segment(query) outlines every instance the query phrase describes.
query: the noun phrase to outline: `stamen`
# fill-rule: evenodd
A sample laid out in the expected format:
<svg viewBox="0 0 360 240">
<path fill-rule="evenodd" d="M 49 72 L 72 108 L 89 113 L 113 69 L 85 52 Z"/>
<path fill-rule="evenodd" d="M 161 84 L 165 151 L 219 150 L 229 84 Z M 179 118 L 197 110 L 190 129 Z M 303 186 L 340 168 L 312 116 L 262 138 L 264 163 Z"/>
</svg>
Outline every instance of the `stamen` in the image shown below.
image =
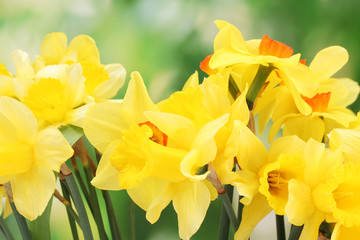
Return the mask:
<svg viewBox="0 0 360 240">
<path fill-rule="evenodd" d="M 286 188 L 288 184 L 288 180 L 283 179 L 280 174 L 280 172 L 275 171 L 271 171 L 273 172 L 268 173 L 268 177 L 267 180 L 269 184 L 270 187 L 277 188 Z"/>
</svg>

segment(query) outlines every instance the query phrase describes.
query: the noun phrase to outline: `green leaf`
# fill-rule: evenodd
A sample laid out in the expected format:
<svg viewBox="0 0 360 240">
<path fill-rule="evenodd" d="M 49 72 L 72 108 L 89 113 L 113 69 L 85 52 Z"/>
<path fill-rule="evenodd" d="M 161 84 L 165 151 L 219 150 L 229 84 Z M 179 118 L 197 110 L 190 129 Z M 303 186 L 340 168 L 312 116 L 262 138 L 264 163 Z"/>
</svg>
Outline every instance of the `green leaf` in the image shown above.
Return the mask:
<svg viewBox="0 0 360 240">
<path fill-rule="evenodd" d="M 60 130 L 70 145 L 73 146 L 73 145 L 78 139 L 84 135 L 83 129 L 79 127 L 71 125 L 67 125 L 62 127 L 61 126 Z"/>
<path fill-rule="evenodd" d="M 54 198 L 51 198 L 45 210 L 42 215 L 37 218 L 37 219 L 33 221 L 29 221 L 29 228 L 33 239 L 51 240 L 50 227 L 50 220 L 51 210 L 53 199 Z"/>
</svg>

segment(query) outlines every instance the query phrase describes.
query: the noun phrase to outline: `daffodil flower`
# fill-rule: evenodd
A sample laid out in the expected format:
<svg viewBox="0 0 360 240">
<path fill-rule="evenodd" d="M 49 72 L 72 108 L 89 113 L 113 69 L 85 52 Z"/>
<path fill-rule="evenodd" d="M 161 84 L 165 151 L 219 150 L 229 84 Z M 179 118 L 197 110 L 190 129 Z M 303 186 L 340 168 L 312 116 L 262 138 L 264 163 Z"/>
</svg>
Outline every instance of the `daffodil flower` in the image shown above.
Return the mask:
<svg viewBox="0 0 360 240">
<path fill-rule="evenodd" d="M 276 87 L 276 93 L 274 92 L 277 96 L 275 108 L 272 118 L 274 122 L 269 133 L 269 140 L 270 142 L 283 124 L 283 135 L 297 135 L 305 141 L 312 138 L 318 141 L 322 141 L 324 135 L 329 133 L 333 128 L 340 127 L 348 128 L 350 123 L 357 120 L 352 111 L 345 107 L 355 101 L 359 93 L 359 87 L 357 83 L 349 79 L 343 79 L 329 78 L 345 64 L 348 58 L 346 50 L 340 47 L 334 46 L 322 50 L 316 56 L 308 68 L 315 74 L 319 80 L 312 88 L 300 93 L 307 105 L 311 107 L 312 111 L 309 115 L 303 115 L 291 99 L 289 90 L 282 86 Z"/>
<path fill-rule="evenodd" d="M 115 96 L 124 83 L 126 72 L 124 68 L 121 64 L 111 64 L 105 65 L 101 64 L 99 52 L 94 40 L 90 37 L 86 35 L 80 35 L 76 37 L 70 42 L 69 46 L 67 46 L 67 36 L 63 33 L 59 32 L 55 32 L 45 36 L 40 48 L 41 52 L 41 56 L 37 56 L 34 65 L 38 69 L 40 69 L 44 66 L 48 65 L 63 64 L 80 63 L 83 69 L 83 75 L 85 78 L 86 93 L 98 101 L 111 98 Z"/>
<path fill-rule="evenodd" d="M 55 189 L 55 176 L 53 171 L 59 171 L 60 165 L 64 163 L 73 154 L 73 150 L 58 129 L 51 127 L 46 128 L 39 131 L 36 119 L 30 110 L 23 104 L 11 98 L 2 96 L 0 99 L 0 120 L 1 124 L 0 139 L 0 185 L 10 184 L 13 196 L 13 200 L 18 211 L 29 220 L 34 220 L 43 213 Z"/>
</svg>

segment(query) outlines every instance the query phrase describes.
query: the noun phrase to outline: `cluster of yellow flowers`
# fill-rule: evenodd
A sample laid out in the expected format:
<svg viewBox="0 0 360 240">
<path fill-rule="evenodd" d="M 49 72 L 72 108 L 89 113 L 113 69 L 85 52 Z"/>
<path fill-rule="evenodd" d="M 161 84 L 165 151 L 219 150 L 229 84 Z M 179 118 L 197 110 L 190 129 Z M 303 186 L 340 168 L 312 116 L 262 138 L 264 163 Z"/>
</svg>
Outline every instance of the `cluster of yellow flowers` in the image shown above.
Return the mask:
<svg viewBox="0 0 360 240">
<path fill-rule="evenodd" d="M 12 198 L 20 213 L 31 220 L 42 214 L 55 188 L 55 177 L 51 171 L 59 171 L 60 165 L 74 153 L 58 128 L 68 124 L 81 127 L 92 145 L 103 154 L 92 183 L 95 187 L 106 190 L 126 190 L 133 201 L 146 212 L 146 219 L 153 224 L 158 220 L 162 211 L 171 201 L 177 214 L 181 239 L 190 239 L 198 230 L 212 201 L 225 192 L 222 186 L 230 184 L 236 188 L 244 205 L 240 224 L 234 239 L 248 239 L 256 224 L 272 210 L 278 215 L 286 215 L 291 224 L 303 227 L 300 239 L 317 239 L 322 221 L 335 224 L 331 239 L 355 239 L 360 233 L 360 114 L 356 115 L 346 107 L 355 101 L 359 93 L 359 85 L 349 78 L 331 78 L 348 61 L 348 53 L 343 47 L 335 46 L 321 50 L 308 66 L 289 46 L 265 36 L 261 39 L 245 41 L 237 28 L 224 21 L 216 21 L 219 31 L 214 41 L 214 52 L 200 64 L 201 69 L 209 75 L 200 85 L 197 72 L 191 75 L 181 91 L 156 104 L 150 98 L 140 74 L 133 71 L 124 100 L 110 100 L 123 84 L 126 70 L 119 64 L 102 65 L 94 41 L 86 36 L 78 36 L 67 46 L 65 34 L 53 33 L 46 36 L 41 46 L 41 53 L 32 64 L 28 55 L 20 50 L 12 54 L 17 74 L 10 74 L 3 65 L 0 70 L 0 194 L 7 195 L 12 189 Z M 255 115 L 257 115 L 258 131 L 262 132 L 269 121 L 273 122 L 269 135 L 270 149 L 266 149 L 255 133 Z M 283 136 L 272 141 L 282 126 Z"/>
</svg>

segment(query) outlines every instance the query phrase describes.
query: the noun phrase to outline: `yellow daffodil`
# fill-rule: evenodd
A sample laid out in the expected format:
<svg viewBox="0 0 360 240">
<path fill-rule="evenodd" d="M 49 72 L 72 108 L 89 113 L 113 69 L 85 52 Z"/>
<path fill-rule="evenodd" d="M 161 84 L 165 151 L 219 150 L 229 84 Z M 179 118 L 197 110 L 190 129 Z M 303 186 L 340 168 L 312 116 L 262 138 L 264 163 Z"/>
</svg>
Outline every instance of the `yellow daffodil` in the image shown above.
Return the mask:
<svg viewBox="0 0 360 240">
<path fill-rule="evenodd" d="M 356 225 L 351 227 L 344 227 L 344 226 L 340 224 L 336 224 L 331 236 L 331 240 L 343 240 L 354 239 L 358 238 L 358 237 L 360 233 L 360 225 Z"/>
<path fill-rule="evenodd" d="M 239 193 L 243 197 L 240 201 L 245 205 L 243 211 L 241 224 L 235 235 L 235 240 L 248 239 L 255 226 L 273 209 L 277 215 L 285 215 L 285 207 L 288 201 L 288 182 L 292 179 L 303 179 L 305 164 L 303 158 L 304 142 L 295 136 L 291 136 L 280 138 L 274 141 L 271 146 L 268 154 L 260 141 L 254 135 L 248 134 L 247 140 L 240 143 L 243 148 L 247 148 L 248 152 L 246 156 L 241 156 L 241 153 L 237 156 L 240 169 L 236 172 L 246 181 L 237 183 L 232 183 L 236 186 Z"/>
<path fill-rule="evenodd" d="M 269 142 L 273 139 L 282 125 L 284 125 L 283 130 L 283 135 L 297 135 L 305 141 L 312 138 L 318 141 L 322 141 L 324 135 L 329 133 L 333 128 L 340 127 L 348 128 L 350 123 L 357 120 L 352 111 L 345 107 L 355 101 L 359 93 L 359 87 L 357 83 L 349 79 L 343 79 L 329 78 L 333 74 L 345 64 L 348 58 L 346 50 L 340 47 L 335 46 L 324 49 L 316 55 L 309 68 L 317 77 L 320 81 L 311 88 L 305 92 L 300 92 L 307 105 L 311 107 L 312 111 L 309 115 L 303 115 L 291 99 L 290 92 L 283 86 L 277 87 L 276 92 L 277 98 L 274 112 L 272 118 L 274 122 L 269 134 Z"/>
<path fill-rule="evenodd" d="M 44 210 L 55 189 L 55 176 L 53 171 L 59 171 L 60 165 L 73 155 L 73 151 L 58 129 L 50 127 L 39 131 L 35 117 L 25 105 L 9 97 L 0 97 L 0 120 L 1 124 L 0 139 L 0 184 L 10 184 L 13 196 L 12 196 L 16 207 L 21 214 L 30 220 L 36 219 Z"/>
<path fill-rule="evenodd" d="M 67 36 L 63 33 L 59 32 L 55 32 L 47 35 L 44 39 L 41 45 L 41 56 L 38 56 L 34 64 L 38 69 L 45 65 L 80 63 L 83 69 L 83 75 L 85 78 L 86 93 L 98 100 L 111 98 L 115 96 L 124 83 L 126 72 L 124 68 L 121 64 L 114 64 L 104 65 L 100 63 L 100 56 L 94 40 L 90 37 L 86 35 L 80 35 L 76 37 L 70 42 L 69 46 L 67 46 Z"/>
<path fill-rule="evenodd" d="M 289 199 L 285 211 L 290 222 L 301 227 L 304 223 L 304 227 L 300 239 L 317 239 L 319 226 L 323 220 L 340 224 L 346 227 L 351 227 L 360 223 L 360 211 L 358 202 L 360 194 L 359 189 L 359 185 L 360 169 L 359 165 L 355 166 L 352 162 L 343 164 L 343 159 L 341 150 L 339 149 L 333 152 L 325 148 L 325 145 L 310 139 L 306 144 L 304 155 L 306 166 L 304 180 L 291 179 L 289 182 Z"/>
<path fill-rule="evenodd" d="M 272 77 L 268 79 L 270 84 L 267 88 L 272 88 L 281 81 L 290 91 L 296 105 L 303 114 L 309 114 L 311 109 L 300 96 L 299 90 L 306 89 L 317 80 L 310 71 L 300 63 L 300 54 L 293 55 L 292 48 L 280 42 L 275 41 L 265 35 L 261 40 L 256 39 L 245 41 L 240 31 L 232 25 L 224 21 L 216 21 L 219 31 L 214 41 L 214 54 L 210 57 L 202 64 L 202 68 L 212 74 L 219 72 L 223 72 L 227 68 L 231 68 L 231 74 L 239 87 L 244 85 L 244 83 L 251 84 L 260 66 L 268 67 L 272 67 L 276 70 L 271 73 Z M 268 101 L 265 105 L 269 104 Z"/>
<path fill-rule="evenodd" d="M 84 83 L 85 79 L 82 75 L 82 69 L 80 64 L 73 64 L 71 65 L 62 64 L 58 65 L 52 65 L 44 67 L 36 73 L 34 82 L 27 90 L 24 94 L 23 101 L 35 115 L 39 122 L 41 127 L 52 125 L 53 126 L 59 126 L 69 124 L 80 126 L 82 125 L 82 119 L 88 105 L 85 105 L 85 87 Z"/>
</svg>

